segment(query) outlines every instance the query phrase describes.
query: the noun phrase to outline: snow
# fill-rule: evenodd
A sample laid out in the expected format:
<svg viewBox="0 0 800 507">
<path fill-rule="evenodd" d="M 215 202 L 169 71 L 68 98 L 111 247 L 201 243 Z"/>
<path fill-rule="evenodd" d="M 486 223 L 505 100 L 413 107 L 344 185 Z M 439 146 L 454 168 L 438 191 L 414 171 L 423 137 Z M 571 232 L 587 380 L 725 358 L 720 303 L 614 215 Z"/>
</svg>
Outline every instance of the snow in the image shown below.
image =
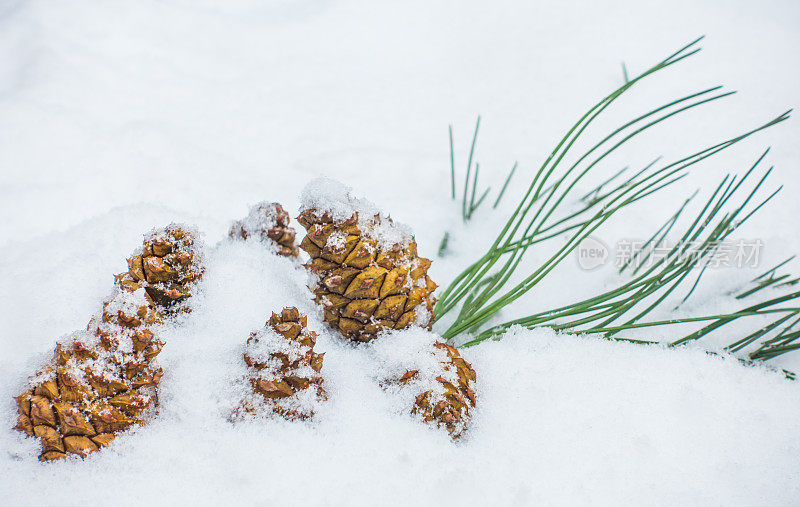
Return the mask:
<svg viewBox="0 0 800 507">
<path fill-rule="evenodd" d="M 394 405 L 397 415 L 401 416 L 408 411 L 406 407 L 412 407 L 417 396 L 425 392 L 430 392 L 430 405 L 435 406 L 440 401 L 445 400 L 446 389 L 439 378 L 455 386 L 459 385 L 457 370 L 444 350 L 434 347 L 435 342 L 441 340 L 436 334 L 419 329 L 411 329 L 391 334 L 384 339 L 372 341 L 371 346 L 375 355 L 374 366 L 371 373 L 390 394 L 395 397 Z M 454 434 L 461 435 L 465 428 L 469 426 L 468 421 L 462 420 L 456 421 Z M 416 372 L 410 379 L 402 383 L 397 382 L 408 372 Z"/>
<path fill-rule="evenodd" d="M 326 215 L 336 221 L 346 221 L 356 214 L 359 228 L 363 235 L 376 241 L 379 248 L 390 249 L 395 245 L 399 245 L 404 249 L 413 239 L 413 234 L 409 226 L 395 221 L 379 209 L 376 205 L 365 198 L 357 198 L 352 195 L 352 188 L 332 178 L 320 177 L 312 180 L 304 187 L 301 193 L 301 211 L 307 209 L 314 210 L 314 214 L 319 217 Z M 331 235 L 325 245 L 344 247 L 345 235 Z M 371 248 L 369 244 L 364 245 Z"/>
<path fill-rule="evenodd" d="M 0 6 L 0 281 L 0 492 L 7 505 L 250 503 L 290 505 L 530 504 L 797 504 L 800 499 L 800 386 L 776 372 L 704 353 L 748 329 L 744 322 L 709 340 L 676 350 L 521 330 L 461 352 L 477 371 L 477 405 L 468 433 L 457 443 L 407 414 L 404 395 L 382 389 L 383 376 L 426 354 L 410 351 L 433 336 L 416 330 L 390 335 L 369 346 L 353 346 L 326 331 L 306 288 L 307 274 L 293 260 L 277 257 L 255 241 L 225 241 L 230 221 L 245 215 L 248 202 L 278 201 L 288 210 L 300 210 L 302 188 L 316 177 L 334 178 L 413 229 L 421 255 L 433 259 L 430 275 L 442 287 L 486 249 L 532 173 L 573 120 L 622 80 L 621 60 L 632 74 L 705 32 L 704 52 L 650 80 L 619 105 L 617 121 L 649 105 L 722 82 L 742 92 L 644 136 L 641 142 L 600 168 L 606 176 L 628 163 L 637 168 L 661 154 L 670 159 L 762 122 L 797 104 L 800 6 L 787 0 L 716 2 L 443 2 L 363 3 L 343 0 L 257 1 L 28 2 L 8 0 Z M 41 465 L 37 443 L 14 431 L 13 400 L 63 335 L 86 327 L 147 231 L 174 221 L 194 224 L 205 234 L 207 269 L 190 313 L 160 333 L 162 377 L 157 417 L 86 460 Z M 736 236 L 765 241 L 759 270 L 711 269 L 682 313 L 716 313 L 737 305 L 727 293 L 800 249 L 796 226 L 800 127 L 794 118 L 709 161 L 676 187 L 613 219 L 597 236 L 608 246 L 623 238 L 647 238 L 696 187 L 707 194 L 726 172 L 745 170 L 769 144 L 768 163 L 777 167 L 765 186 L 785 189 Z M 309 423 L 262 420 L 231 424 L 227 418 L 240 400 L 237 381 L 248 373 L 241 357 L 249 333 L 262 327 L 270 314 L 292 304 L 309 315 L 309 328 L 320 333 L 315 350 L 326 354 L 323 371 L 328 398 Z M 460 201 L 451 202 L 447 124 L 454 124 L 457 175 L 462 179 L 476 114 L 483 116 L 476 156 L 481 165 L 480 184 L 498 190 L 515 159 L 520 166 L 498 211 L 484 204 L 467 226 L 460 219 Z M 610 268 L 584 272 L 569 258 L 528 296 L 502 311 L 504 320 L 613 287 L 620 280 Z M 800 355 L 789 354 L 773 365 L 800 372 Z M 444 231 L 451 233 L 446 257 L 435 256 Z"/>
<path fill-rule="evenodd" d="M 271 203 L 266 201 L 262 201 L 251 207 L 245 219 L 234 221 L 228 234 L 234 237 L 255 237 L 263 239 L 267 239 L 269 230 L 279 225 L 277 220 L 278 216 L 278 209 L 275 203 Z"/>
<path fill-rule="evenodd" d="M 264 420 L 229 423 L 227 418 L 240 399 L 236 381 L 248 372 L 241 357 L 250 330 L 262 328 L 271 311 L 291 301 L 310 314 L 309 329 L 323 331 L 325 327 L 305 293 L 303 271 L 290 260 L 273 255 L 255 242 L 224 242 L 210 250 L 204 288 L 192 302 L 193 314 L 182 317 L 182 326 L 161 333 L 167 344 L 158 358 L 166 373 L 161 383 L 159 414 L 150 424 L 118 437 L 107 449 L 83 461 L 43 466 L 36 459 L 36 443 L 10 431 L 2 433 L 2 485 L 9 505 L 45 502 L 58 496 L 67 504 L 165 502 L 212 504 L 251 501 L 292 505 L 313 504 L 436 503 L 455 498 L 466 504 L 629 502 L 688 503 L 719 501 L 746 503 L 759 498 L 789 505 L 799 493 L 794 478 L 799 441 L 800 394 L 796 386 L 775 374 L 689 349 L 669 351 L 586 338 L 558 336 L 546 331 L 514 333 L 502 341 L 462 350 L 478 373 L 476 388 L 478 404 L 469 433 L 458 444 L 404 412 L 405 397 L 381 389 L 385 376 L 413 364 L 425 370 L 427 333 L 408 330 L 365 347 L 351 345 L 324 331 L 320 334 L 315 350 L 326 353 L 323 371 L 328 395 L 311 424 Z M 6 399 L 23 383 L 24 370 L 6 368 L 0 394 Z M 4 420 L 12 416 L 11 404 L 4 404 Z"/>
<path fill-rule="evenodd" d="M 300 198 L 302 209 L 314 209 L 318 217 L 326 213 L 333 219 L 339 221 L 347 220 L 356 212 L 370 217 L 381 212 L 375 204 L 366 199 L 352 197 L 352 188 L 332 178 L 320 177 L 311 181 L 303 188 Z"/>
<path fill-rule="evenodd" d="M 255 364 L 263 368 L 253 368 L 248 376 L 239 381 L 243 409 L 231 418 L 236 419 L 240 416 L 247 416 L 249 411 L 258 418 L 270 417 L 276 414 L 275 409 L 292 411 L 287 413 L 309 419 L 318 409 L 318 404 L 324 400 L 324 389 L 318 393 L 317 387 L 313 384 L 287 398 L 265 399 L 253 389 L 251 382 L 261 380 L 272 382 L 282 381 L 288 375 L 311 379 L 319 376 L 307 361 L 301 362 L 287 371 L 282 370 L 283 362 L 274 354 L 283 354 L 284 359 L 292 363 L 302 361 L 313 348 L 296 341 L 290 340 L 280 335 L 268 326 L 263 330 L 253 331 L 247 341 L 245 355 L 250 364 Z"/>
</svg>

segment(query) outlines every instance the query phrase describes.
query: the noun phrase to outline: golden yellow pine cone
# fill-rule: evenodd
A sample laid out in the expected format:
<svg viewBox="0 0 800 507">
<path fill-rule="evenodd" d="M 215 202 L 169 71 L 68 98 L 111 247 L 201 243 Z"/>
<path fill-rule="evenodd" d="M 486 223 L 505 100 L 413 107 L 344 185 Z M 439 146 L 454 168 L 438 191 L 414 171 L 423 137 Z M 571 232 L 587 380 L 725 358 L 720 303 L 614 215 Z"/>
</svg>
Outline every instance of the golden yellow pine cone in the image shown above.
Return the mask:
<svg viewBox="0 0 800 507">
<path fill-rule="evenodd" d="M 157 398 L 157 387 L 163 371 L 153 362 L 164 344 L 155 335 L 153 324 L 144 323 L 155 315 L 141 288 L 138 294 L 119 289 L 116 295 L 105 303 L 102 316 L 93 320 L 88 330 L 74 333 L 56 345 L 53 358 L 29 383 L 29 389 L 16 398 L 19 409 L 18 423 L 15 428 L 42 440 L 42 460 L 63 458 L 68 453 L 84 456 L 97 450 L 112 440 L 117 433 L 142 420 L 155 405 Z M 117 322 L 128 322 L 124 327 Z"/>
<path fill-rule="evenodd" d="M 296 236 L 296 230 L 289 226 L 290 216 L 278 202 L 270 203 L 264 201 L 252 207 L 249 212 L 248 216 L 233 223 L 229 231 L 229 237 L 233 238 L 246 239 L 250 237 L 257 237 L 263 242 L 274 246 L 278 255 L 289 257 L 298 257 L 299 249 L 295 242 Z"/>
<path fill-rule="evenodd" d="M 476 372 L 468 362 L 462 358 L 457 349 L 445 343 L 436 341 L 433 345 L 432 353 L 439 360 L 440 370 L 434 376 L 433 388 L 430 388 L 430 383 L 420 379 L 420 370 L 407 370 L 396 382 L 401 385 L 419 391 L 415 396 L 414 404 L 411 412 L 419 416 L 424 422 L 446 430 L 453 439 L 461 437 L 468 427 L 471 415 L 470 410 L 476 406 L 476 397 L 472 386 L 476 380 Z M 430 376 L 431 372 L 424 373 Z"/>
<path fill-rule="evenodd" d="M 157 336 L 158 327 L 167 317 L 167 311 L 178 298 L 168 298 L 163 307 L 149 289 L 163 289 L 162 283 L 180 283 L 185 298 L 189 293 L 190 284 L 202 274 L 193 240 L 180 226 L 170 225 L 162 231 L 154 232 L 146 236 L 144 247 L 135 257 L 141 261 L 155 255 L 164 263 L 174 264 L 177 275 L 165 280 L 148 282 L 144 273 L 139 281 L 129 273 L 118 276 L 113 296 L 103 303 L 102 312 L 91 320 L 86 330 L 71 334 L 57 344 L 51 361 L 29 380 L 29 388 L 16 398 L 19 414 L 15 429 L 39 438 L 42 444 L 41 460 L 47 461 L 64 458 L 69 454 L 85 456 L 100 449 L 133 424 L 143 422 L 157 404 L 157 388 L 163 373 L 154 360 L 165 344 Z"/>
<path fill-rule="evenodd" d="M 431 295 L 437 286 L 427 274 L 432 261 L 418 256 L 416 242 L 410 233 L 392 235 L 392 240 L 387 241 L 382 234 L 387 227 L 398 231 L 391 219 L 377 214 L 366 219 L 355 212 L 346 219 L 334 219 L 329 213 L 310 208 L 299 213 L 298 220 L 307 232 L 299 246 L 312 257 L 306 267 L 317 277 L 317 286 L 312 288 L 316 301 L 324 309 L 324 320 L 347 338 L 357 341 L 370 341 L 382 330 L 403 328 L 414 325 L 430 329 L 436 299 Z"/>
<path fill-rule="evenodd" d="M 202 275 L 204 271 L 200 257 L 200 252 L 196 245 L 197 239 L 194 234 L 179 225 L 171 224 L 163 229 L 151 231 L 144 239 L 142 248 L 128 259 L 128 271 L 117 276 L 117 284 L 133 290 L 143 286 L 156 305 L 168 312 L 174 309 L 175 304 L 184 300 L 191 296 L 191 287 Z"/>
<path fill-rule="evenodd" d="M 231 420 L 238 420 L 250 415 L 261 416 L 274 414 L 289 420 L 307 420 L 313 417 L 316 406 L 326 399 L 322 370 L 324 353 L 315 353 L 316 333 L 307 329 L 307 317 L 301 315 L 297 308 L 287 307 L 278 314 L 273 313 L 263 330 L 253 332 L 248 339 L 243 359 L 249 370 L 246 380 L 251 393 L 232 414 Z"/>
</svg>

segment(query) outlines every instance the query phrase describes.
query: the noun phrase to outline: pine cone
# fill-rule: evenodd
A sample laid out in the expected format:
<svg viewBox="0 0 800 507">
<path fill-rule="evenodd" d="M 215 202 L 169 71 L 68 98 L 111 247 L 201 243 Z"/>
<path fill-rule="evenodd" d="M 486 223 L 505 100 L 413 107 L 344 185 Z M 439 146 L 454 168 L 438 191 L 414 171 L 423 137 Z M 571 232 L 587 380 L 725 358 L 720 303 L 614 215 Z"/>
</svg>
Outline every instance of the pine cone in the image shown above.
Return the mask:
<svg viewBox="0 0 800 507">
<path fill-rule="evenodd" d="M 84 456 L 101 448 L 133 424 L 143 422 L 154 409 L 157 399 L 157 387 L 163 373 L 154 361 L 164 344 L 157 336 L 157 326 L 165 321 L 175 308 L 174 303 L 189 297 L 191 286 L 202 274 L 193 238 L 177 225 L 170 225 L 162 231 L 152 233 L 145 237 L 143 249 L 129 260 L 130 272 L 116 276 L 115 294 L 104 303 L 101 314 L 91 320 L 86 330 L 71 334 L 57 344 L 53 359 L 29 381 L 30 389 L 15 398 L 20 409 L 16 429 L 40 438 L 42 443 L 41 460 L 46 461 L 64 458 L 69 453 Z"/>
<path fill-rule="evenodd" d="M 290 257 L 298 257 L 299 249 L 295 243 L 296 231 L 289 226 L 290 216 L 279 203 L 268 203 L 264 201 L 252 207 L 247 217 L 241 220 L 235 221 L 232 225 L 229 232 L 229 237 L 245 239 L 249 237 L 256 237 L 265 243 L 274 245 L 279 255 Z"/>
<path fill-rule="evenodd" d="M 321 372 L 324 353 L 315 353 L 313 349 L 316 342 L 316 333 L 307 329 L 307 316 L 301 316 L 297 308 L 289 307 L 283 309 L 280 315 L 273 313 L 263 330 L 253 332 L 248 340 L 244 360 L 250 371 L 246 379 L 253 392 L 232 415 L 232 420 L 240 419 L 248 415 L 276 414 L 289 420 L 306 420 L 313 417 L 315 407 L 326 398 Z"/>
<path fill-rule="evenodd" d="M 438 360 L 441 368 L 437 373 L 427 372 L 422 373 L 418 370 L 408 370 L 396 381 L 401 385 L 413 389 L 424 389 L 416 395 L 412 413 L 417 414 L 427 423 L 446 429 L 452 438 L 458 439 L 467 428 L 470 416 L 470 409 L 475 407 L 476 397 L 470 383 L 476 381 L 476 372 L 468 362 L 462 358 L 456 348 L 442 342 L 435 342 L 433 346 L 435 350 L 431 352 Z"/>
<path fill-rule="evenodd" d="M 330 213 L 309 207 L 300 213 L 298 220 L 307 232 L 299 247 L 311 255 L 311 262 L 305 265 L 317 278 L 317 287 L 312 289 L 315 295 L 315 301 L 323 307 L 325 321 L 345 336 L 356 341 L 368 341 L 374 339 L 379 331 L 386 329 L 400 329 L 413 325 L 430 328 L 435 300 L 432 294 L 437 285 L 426 275 L 432 261 L 418 256 L 414 236 L 402 226 L 398 226 L 389 218 L 377 214 L 366 218 L 357 211 L 345 218 L 334 218 Z"/>
<path fill-rule="evenodd" d="M 195 239 L 191 234 L 187 234 L 181 227 L 173 224 L 160 231 L 155 231 L 146 236 L 142 249 L 128 260 L 129 271 L 117 276 L 117 284 L 131 288 L 144 287 L 154 303 L 167 311 L 171 311 L 175 303 L 182 301 L 189 297 L 191 284 L 202 276 L 203 270 L 198 259 L 194 258 L 199 254 L 194 246 Z"/>
</svg>

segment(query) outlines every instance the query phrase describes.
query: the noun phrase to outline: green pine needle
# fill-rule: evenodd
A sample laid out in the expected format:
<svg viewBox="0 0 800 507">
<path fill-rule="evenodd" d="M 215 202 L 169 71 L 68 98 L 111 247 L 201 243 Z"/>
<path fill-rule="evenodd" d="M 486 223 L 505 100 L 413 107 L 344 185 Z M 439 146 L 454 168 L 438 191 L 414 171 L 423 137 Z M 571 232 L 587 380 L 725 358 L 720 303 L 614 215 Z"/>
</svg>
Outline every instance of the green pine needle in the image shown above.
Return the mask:
<svg viewBox="0 0 800 507">
<path fill-rule="evenodd" d="M 569 167 L 561 168 L 561 163 L 578 148 L 578 142 L 598 117 L 629 89 L 648 77 L 697 53 L 700 37 L 639 75 L 629 79 L 621 86 L 592 107 L 573 125 L 534 175 L 526 192 L 487 252 L 466 269 L 443 291 L 434 312 L 438 320 L 458 307 L 458 316 L 442 334 L 448 340 L 464 333 L 474 333 L 495 317 L 500 310 L 531 290 L 565 259 L 588 236 L 616 213 L 685 177 L 693 166 L 760 131 L 787 120 L 790 110 L 753 129 L 666 164 L 657 159 L 611 189 L 607 189 L 627 168 L 608 178 L 582 197 L 574 198 L 573 192 L 579 182 L 608 156 L 650 128 L 693 109 L 730 96 L 733 92 L 721 92 L 719 87 L 710 88 L 667 102 L 640 115 L 614 129 L 585 151 Z M 703 329 L 678 341 L 674 345 L 698 339 L 717 327 L 741 317 L 785 313 L 792 310 L 773 308 L 784 300 L 730 314 L 646 322 L 645 318 L 662 305 L 696 268 L 700 271 L 684 301 L 696 288 L 709 261 L 723 240 L 774 196 L 777 190 L 753 206 L 749 205 L 769 173 L 769 169 L 741 203 L 730 211 L 723 211 L 764 157 L 766 153 L 740 178 L 727 176 L 708 200 L 676 246 L 652 267 L 643 269 L 654 248 L 660 247 L 692 199 L 688 199 L 639 251 L 636 259 L 622 267 L 633 270 L 634 279 L 613 290 L 573 304 L 517 319 L 485 329 L 468 341 L 468 345 L 499 336 L 514 324 L 529 327 L 547 326 L 567 332 L 599 332 L 609 338 L 629 340 L 618 333 L 630 329 L 688 322 L 712 322 Z M 546 259 L 515 284 L 511 283 L 528 248 L 565 236 Z M 467 200 L 473 156 L 478 132 L 479 118 L 470 150 L 462 206 L 462 216 L 466 222 L 489 190 L 474 204 L 479 173 L 477 163 L 472 180 L 471 198 Z M 794 331 L 787 331 L 780 341 L 761 351 L 758 358 L 793 350 Z M 564 205 L 577 201 L 583 204 L 578 210 L 561 217 Z M 494 205 L 501 199 L 516 168 L 515 163 Z M 784 277 L 771 279 L 764 287 L 793 281 Z M 687 257 L 691 247 L 698 245 L 698 251 Z"/>
</svg>

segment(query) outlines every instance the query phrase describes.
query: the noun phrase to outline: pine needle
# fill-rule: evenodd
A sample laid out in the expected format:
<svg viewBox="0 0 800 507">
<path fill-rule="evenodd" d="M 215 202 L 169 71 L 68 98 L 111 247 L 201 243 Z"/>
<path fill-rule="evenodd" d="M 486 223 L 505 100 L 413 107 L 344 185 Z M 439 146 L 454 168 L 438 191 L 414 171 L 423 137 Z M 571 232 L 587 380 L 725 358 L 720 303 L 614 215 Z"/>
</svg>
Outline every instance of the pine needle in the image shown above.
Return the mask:
<svg viewBox="0 0 800 507">
<path fill-rule="evenodd" d="M 563 160 L 577 148 L 578 142 L 594 121 L 625 92 L 646 78 L 697 53 L 700 37 L 641 74 L 628 80 L 621 86 L 592 107 L 569 129 L 533 177 L 526 192 L 486 253 L 463 271 L 442 293 L 435 309 L 437 319 L 460 306 L 458 318 L 441 334 L 448 339 L 479 329 L 503 308 L 535 287 L 588 236 L 616 213 L 685 177 L 693 166 L 750 136 L 788 119 L 789 111 L 753 129 L 666 164 L 658 159 L 608 191 L 603 190 L 625 170 L 613 175 L 581 198 L 572 196 L 577 184 L 609 155 L 652 127 L 695 108 L 730 96 L 733 92 L 722 92 L 720 87 L 709 88 L 665 103 L 642 114 L 619 126 L 586 150 L 570 167 L 558 171 Z M 765 179 L 765 174 L 740 205 L 728 212 L 721 211 L 762 159 L 763 155 L 742 178 L 726 178 L 712 195 L 678 244 L 663 261 L 639 274 L 642 264 L 636 262 L 633 280 L 614 290 L 577 303 L 514 320 L 485 330 L 466 343 L 471 344 L 500 335 L 513 324 L 534 327 L 544 325 L 572 332 L 600 332 L 615 339 L 629 339 L 617 336 L 621 330 L 675 323 L 721 320 L 726 316 L 714 316 L 646 322 L 641 320 L 659 307 L 677 287 L 681 285 L 700 260 L 714 254 L 721 241 L 771 199 L 775 192 L 749 210 L 745 209 Z M 514 285 L 510 284 L 528 248 L 567 234 L 546 259 Z M 663 243 L 691 198 L 652 237 L 647 246 L 654 248 Z M 611 325 L 647 298 L 652 302 L 620 325 Z M 478 129 L 476 125 L 465 184 L 462 212 L 467 210 L 467 185 Z M 563 205 L 576 200 L 584 204 L 579 210 L 559 218 Z M 737 314 L 737 317 L 777 313 L 775 309 L 761 309 Z M 685 259 L 690 243 L 700 242 L 698 255 Z M 477 167 L 468 209 L 473 210 L 477 175 Z M 515 163 L 498 198 L 502 197 L 515 168 Z M 699 276 L 689 293 L 698 285 Z"/>
<path fill-rule="evenodd" d="M 468 221 L 469 217 L 467 205 L 467 198 L 469 186 L 470 176 L 475 147 L 477 139 L 480 123 L 480 116 L 478 116 L 467 163 L 466 175 L 465 176 L 464 191 L 462 203 L 462 218 L 464 222 Z M 473 201 L 474 199 L 474 185 L 473 187 Z M 472 206 L 472 200 L 469 205 Z"/>
<path fill-rule="evenodd" d="M 493 209 L 496 209 L 502 198 L 510 181 L 516 170 L 518 165 L 516 161 L 515 161 L 508 175 L 498 196 L 494 204 L 493 205 Z"/>
</svg>

